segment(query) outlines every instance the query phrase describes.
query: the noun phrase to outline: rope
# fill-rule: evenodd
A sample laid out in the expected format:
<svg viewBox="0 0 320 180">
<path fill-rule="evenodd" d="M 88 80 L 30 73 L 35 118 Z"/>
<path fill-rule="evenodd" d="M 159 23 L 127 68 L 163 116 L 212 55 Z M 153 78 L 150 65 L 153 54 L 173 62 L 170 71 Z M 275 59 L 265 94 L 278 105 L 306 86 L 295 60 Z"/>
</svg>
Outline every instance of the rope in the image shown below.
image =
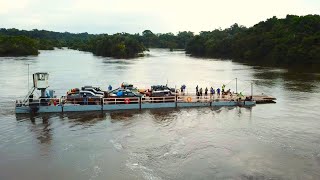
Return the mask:
<svg viewBox="0 0 320 180">
<path fill-rule="evenodd" d="M 243 90 L 245 90 L 252 85 L 250 83 L 250 85 L 246 87 L 241 91 L 240 90 L 241 93 L 245 91 Z"/>
<path fill-rule="evenodd" d="M 235 77 L 233 80 L 232 80 L 226 84 L 224 85 L 226 86 L 236 79 Z"/>
<path fill-rule="evenodd" d="M 261 90 L 261 93 L 267 96 L 271 96 L 265 93 L 264 92 L 262 89 L 257 86 L 255 86 L 254 89 Z M 247 86 L 241 91 L 239 92 L 244 92 L 247 88 L 251 86 L 251 84 L 250 84 Z M 244 81 L 240 81 L 245 83 L 247 82 Z"/>
</svg>

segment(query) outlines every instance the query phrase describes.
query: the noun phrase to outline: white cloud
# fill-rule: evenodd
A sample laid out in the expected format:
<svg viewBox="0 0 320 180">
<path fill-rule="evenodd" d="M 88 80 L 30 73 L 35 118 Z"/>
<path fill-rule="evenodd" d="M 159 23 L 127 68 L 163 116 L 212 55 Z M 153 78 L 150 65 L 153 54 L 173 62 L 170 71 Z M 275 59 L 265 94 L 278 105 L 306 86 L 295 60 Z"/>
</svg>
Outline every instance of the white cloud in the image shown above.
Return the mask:
<svg viewBox="0 0 320 180">
<path fill-rule="evenodd" d="M 45 0 L 0 0 L 0 21 L 3 27 L 8 28 L 13 27 L 23 29 L 46 29 L 58 31 L 82 32 L 87 31 L 91 33 L 104 33 L 127 32 L 134 33 L 149 29 L 155 32 L 176 32 L 184 30 L 188 30 L 198 32 L 204 30 L 210 30 L 221 27 L 222 28 L 228 27 L 234 23 L 251 26 L 258 22 L 274 16 L 283 18 L 287 14 L 293 14 L 302 15 L 320 13 L 320 1 L 312 0 L 266 0 L 264 1 L 254 0 L 187 0 L 93 0 L 89 1 L 85 0 L 57 0 L 53 1 Z"/>
</svg>

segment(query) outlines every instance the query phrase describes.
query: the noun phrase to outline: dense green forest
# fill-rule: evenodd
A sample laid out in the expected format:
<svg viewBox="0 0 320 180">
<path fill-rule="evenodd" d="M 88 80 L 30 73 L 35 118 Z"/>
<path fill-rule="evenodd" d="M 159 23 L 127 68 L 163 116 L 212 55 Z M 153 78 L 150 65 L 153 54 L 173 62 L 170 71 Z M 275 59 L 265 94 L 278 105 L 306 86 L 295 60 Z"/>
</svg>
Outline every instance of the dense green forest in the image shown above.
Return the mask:
<svg viewBox="0 0 320 180">
<path fill-rule="evenodd" d="M 188 43 L 191 41 L 194 36 L 194 33 L 189 31 L 178 32 L 177 36 L 172 33 L 156 34 L 155 34 L 149 30 L 145 30 L 140 37 L 140 41 L 148 48 L 168 48 L 172 50 L 175 49 L 184 49 L 186 48 Z"/>
<path fill-rule="evenodd" d="M 66 32 L 62 33 L 43 30 L 36 30 L 29 31 L 14 29 L 6 29 L 2 28 L 0 31 L 0 35 L 3 35 L 9 38 L 20 37 L 24 37 L 24 39 L 20 39 L 22 46 L 28 44 L 23 41 L 25 41 L 32 38 L 33 42 L 33 47 L 37 50 L 53 50 L 55 46 L 56 48 L 66 47 L 78 50 L 91 52 L 96 55 L 109 57 L 122 58 L 130 58 L 135 57 L 141 53 L 146 50 L 143 44 L 139 40 L 139 35 L 132 35 L 124 33 L 120 34 L 109 35 L 105 34 L 96 35 L 85 33 L 81 33 L 77 34 Z M 22 54 L 18 51 L 13 48 L 10 55 L 18 56 L 21 55 L 34 55 L 34 52 L 30 51 L 26 51 L 27 53 Z M 8 54 L 3 53 L 2 54 L 0 50 L 0 56 L 7 56 Z M 26 49 L 28 47 L 23 47 Z M 1 46 L 5 46 L 4 44 Z"/>
<path fill-rule="evenodd" d="M 293 15 L 289 15 L 283 19 L 278 19 L 274 17 L 248 28 L 235 24 L 229 28 L 222 30 L 220 29 L 209 32 L 202 32 L 194 37 L 189 43 L 186 49 L 186 52 L 194 56 L 219 58 L 226 59 L 224 58 L 234 59 L 241 62 L 248 62 L 252 64 L 283 65 L 297 65 L 302 64 L 307 65 L 320 64 L 320 15 L 295 16 Z"/>
<path fill-rule="evenodd" d="M 38 50 L 51 50 L 55 47 L 65 47 L 78 50 L 92 52 L 94 55 L 121 58 L 131 58 L 139 55 L 149 48 L 185 49 L 187 54 L 200 57 L 209 57 L 225 59 L 233 59 L 242 62 L 247 62 L 253 64 L 284 65 L 307 64 L 320 64 L 320 15 L 315 15 L 299 16 L 289 15 L 285 19 L 280 19 L 274 17 L 261 22 L 249 28 L 236 24 L 233 25 L 229 28 L 210 31 L 204 31 L 197 35 L 189 31 L 178 32 L 176 35 L 172 33 L 156 34 L 149 30 L 142 31 L 142 34 L 134 34 L 120 33 L 111 35 L 105 34 L 71 33 L 67 32 L 63 33 L 43 30 L 36 30 L 29 31 L 14 29 L 0 29 L 0 56 L 18 55 L 34 55 L 38 53 Z"/>
<path fill-rule="evenodd" d="M 87 41 L 71 44 L 73 45 L 68 47 L 70 48 L 85 51 L 91 52 L 96 55 L 101 56 L 109 57 L 124 58 L 128 58 L 135 57 L 141 53 L 146 50 L 143 44 L 140 42 L 138 40 L 139 35 L 133 35 L 125 33 L 117 33 L 119 34 L 110 35 L 104 34 L 106 35 L 100 35 L 92 38 Z"/>
<path fill-rule="evenodd" d="M 0 55 L 3 56 L 17 56 L 34 55 L 38 55 L 37 41 L 36 41 L 33 39 L 23 36 L 1 36 L 0 34 Z"/>
<path fill-rule="evenodd" d="M 28 37 L 34 39 L 36 43 L 36 48 L 40 50 L 53 50 L 55 46 L 59 48 L 66 47 L 72 49 L 91 52 L 96 55 L 101 56 L 120 58 L 131 58 L 139 55 L 148 48 L 170 48 L 171 50 L 176 49 L 185 49 L 188 43 L 194 36 L 192 32 L 180 32 L 176 35 L 171 33 L 159 34 L 155 34 L 149 30 L 145 30 L 142 34 L 136 34 L 120 33 L 111 35 L 105 34 L 93 35 L 95 34 L 81 33 L 77 34 L 65 32 L 64 33 L 42 30 L 36 30 L 29 31 L 14 29 L 6 29 L 2 28 L 0 31 L 0 35 L 4 35 L 9 37 L 22 36 Z M 0 53 L 0 56 L 5 55 Z"/>
</svg>

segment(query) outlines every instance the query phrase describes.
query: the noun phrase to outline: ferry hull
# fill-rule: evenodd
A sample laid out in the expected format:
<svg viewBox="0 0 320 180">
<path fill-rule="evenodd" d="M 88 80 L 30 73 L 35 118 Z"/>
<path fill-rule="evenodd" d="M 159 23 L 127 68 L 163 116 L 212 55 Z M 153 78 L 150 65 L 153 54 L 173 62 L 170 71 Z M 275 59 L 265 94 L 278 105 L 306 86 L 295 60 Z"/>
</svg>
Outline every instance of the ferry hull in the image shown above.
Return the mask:
<svg viewBox="0 0 320 180">
<path fill-rule="evenodd" d="M 119 104 L 97 105 L 75 105 L 53 106 L 40 106 L 35 108 L 31 108 L 28 106 L 24 106 L 16 107 L 15 111 L 17 114 L 36 113 L 50 113 L 71 112 L 75 112 L 98 111 L 105 111 L 126 110 L 149 109 L 170 108 L 174 108 L 197 107 L 219 107 L 228 106 L 226 107 L 235 106 L 252 106 L 256 105 L 256 101 L 243 101 L 239 102 L 233 101 L 214 101 L 212 102 L 175 102 L 153 103 L 130 104 Z"/>
</svg>

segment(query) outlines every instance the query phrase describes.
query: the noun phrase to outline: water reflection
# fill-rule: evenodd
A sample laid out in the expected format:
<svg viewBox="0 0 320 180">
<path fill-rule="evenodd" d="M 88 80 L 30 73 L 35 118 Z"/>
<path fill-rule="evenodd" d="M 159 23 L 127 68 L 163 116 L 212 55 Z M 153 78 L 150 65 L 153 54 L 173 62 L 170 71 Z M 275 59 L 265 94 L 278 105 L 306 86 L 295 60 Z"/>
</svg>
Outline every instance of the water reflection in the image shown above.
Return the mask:
<svg viewBox="0 0 320 180">
<path fill-rule="evenodd" d="M 128 121 L 135 116 L 138 116 L 141 112 L 140 110 L 136 110 L 124 111 L 120 111 L 122 110 L 118 111 L 111 112 L 107 113 L 109 114 L 112 124 L 113 123 L 120 121 Z"/>
<path fill-rule="evenodd" d="M 254 108 L 250 107 L 236 107 L 236 112 L 238 117 L 241 118 L 243 116 L 249 117 L 248 118 L 249 122 L 253 121 L 252 120 L 252 109 Z"/>
<path fill-rule="evenodd" d="M 40 128 L 42 130 L 38 131 L 38 128 L 35 126 L 33 126 L 34 128 L 35 129 L 31 131 L 36 131 L 34 132 L 39 133 L 37 137 L 37 139 L 41 142 L 39 143 L 43 144 L 41 143 L 50 144 L 52 139 L 52 135 L 51 131 L 52 129 L 50 128 L 51 122 L 50 124 L 49 117 L 47 116 L 42 116 L 42 124 L 40 124 L 40 127 L 42 127 L 42 129 Z"/>
<path fill-rule="evenodd" d="M 62 116 L 60 116 L 60 120 L 67 120 L 70 128 L 74 131 L 76 131 L 80 128 L 81 129 L 85 129 L 94 126 L 98 123 L 104 120 L 105 120 L 105 114 L 99 111 L 95 112 L 74 112 L 62 113 Z"/>
<path fill-rule="evenodd" d="M 34 60 L 38 58 L 38 56 L 28 56 L 24 57 L 0 57 L 0 61 L 3 60 L 8 60 L 23 61 L 29 61 Z"/>
<path fill-rule="evenodd" d="M 105 64 L 116 65 L 127 65 L 134 64 L 134 60 L 117 60 L 107 59 L 103 59 L 103 61 L 101 61 Z"/>
<path fill-rule="evenodd" d="M 261 86 L 266 86 L 275 87 L 279 85 L 283 85 L 285 88 L 291 90 L 289 91 L 306 92 L 315 92 L 320 81 L 320 75 L 313 73 L 298 72 L 290 69 L 287 71 L 278 71 L 270 70 L 262 69 L 264 70 L 260 70 L 254 71 L 254 75 L 253 73 L 254 78 L 259 79 L 258 81 L 255 81 L 255 84 Z"/>
<path fill-rule="evenodd" d="M 154 122 L 159 125 L 164 126 L 168 126 L 175 121 L 178 117 L 178 116 L 181 112 L 181 110 L 179 109 L 153 109 L 148 112 L 152 115 L 153 122 Z"/>
<path fill-rule="evenodd" d="M 85 123 L 92 124 L 93 124 L 97 122 L 101 121 L 105 119 L 105 114 L 100 111 L 94 111 L 92 112 L 67 112 L 61 113 L 62 119 L 67 119 L 73 121 L 78 121 L 76 122 L 87 124 Z"/>
<path fill-rule="evenodd" d="M 52 140 L 52 132 L 51 124 L 50 120 L 53 115 L 48 114 L 38 115 L 37 116 L 32 114 L 28 115 L 22 114 L 18 114 L 20 115 L 16 115 L 16 120 L 19 122 L 21 122 L 25 123 L 29 121 L 31 124 L 32 125 L 28 126 L 31 133 L 35 134 L 35 135 L 40 144 L 50 144 Z"/>
</svg>

